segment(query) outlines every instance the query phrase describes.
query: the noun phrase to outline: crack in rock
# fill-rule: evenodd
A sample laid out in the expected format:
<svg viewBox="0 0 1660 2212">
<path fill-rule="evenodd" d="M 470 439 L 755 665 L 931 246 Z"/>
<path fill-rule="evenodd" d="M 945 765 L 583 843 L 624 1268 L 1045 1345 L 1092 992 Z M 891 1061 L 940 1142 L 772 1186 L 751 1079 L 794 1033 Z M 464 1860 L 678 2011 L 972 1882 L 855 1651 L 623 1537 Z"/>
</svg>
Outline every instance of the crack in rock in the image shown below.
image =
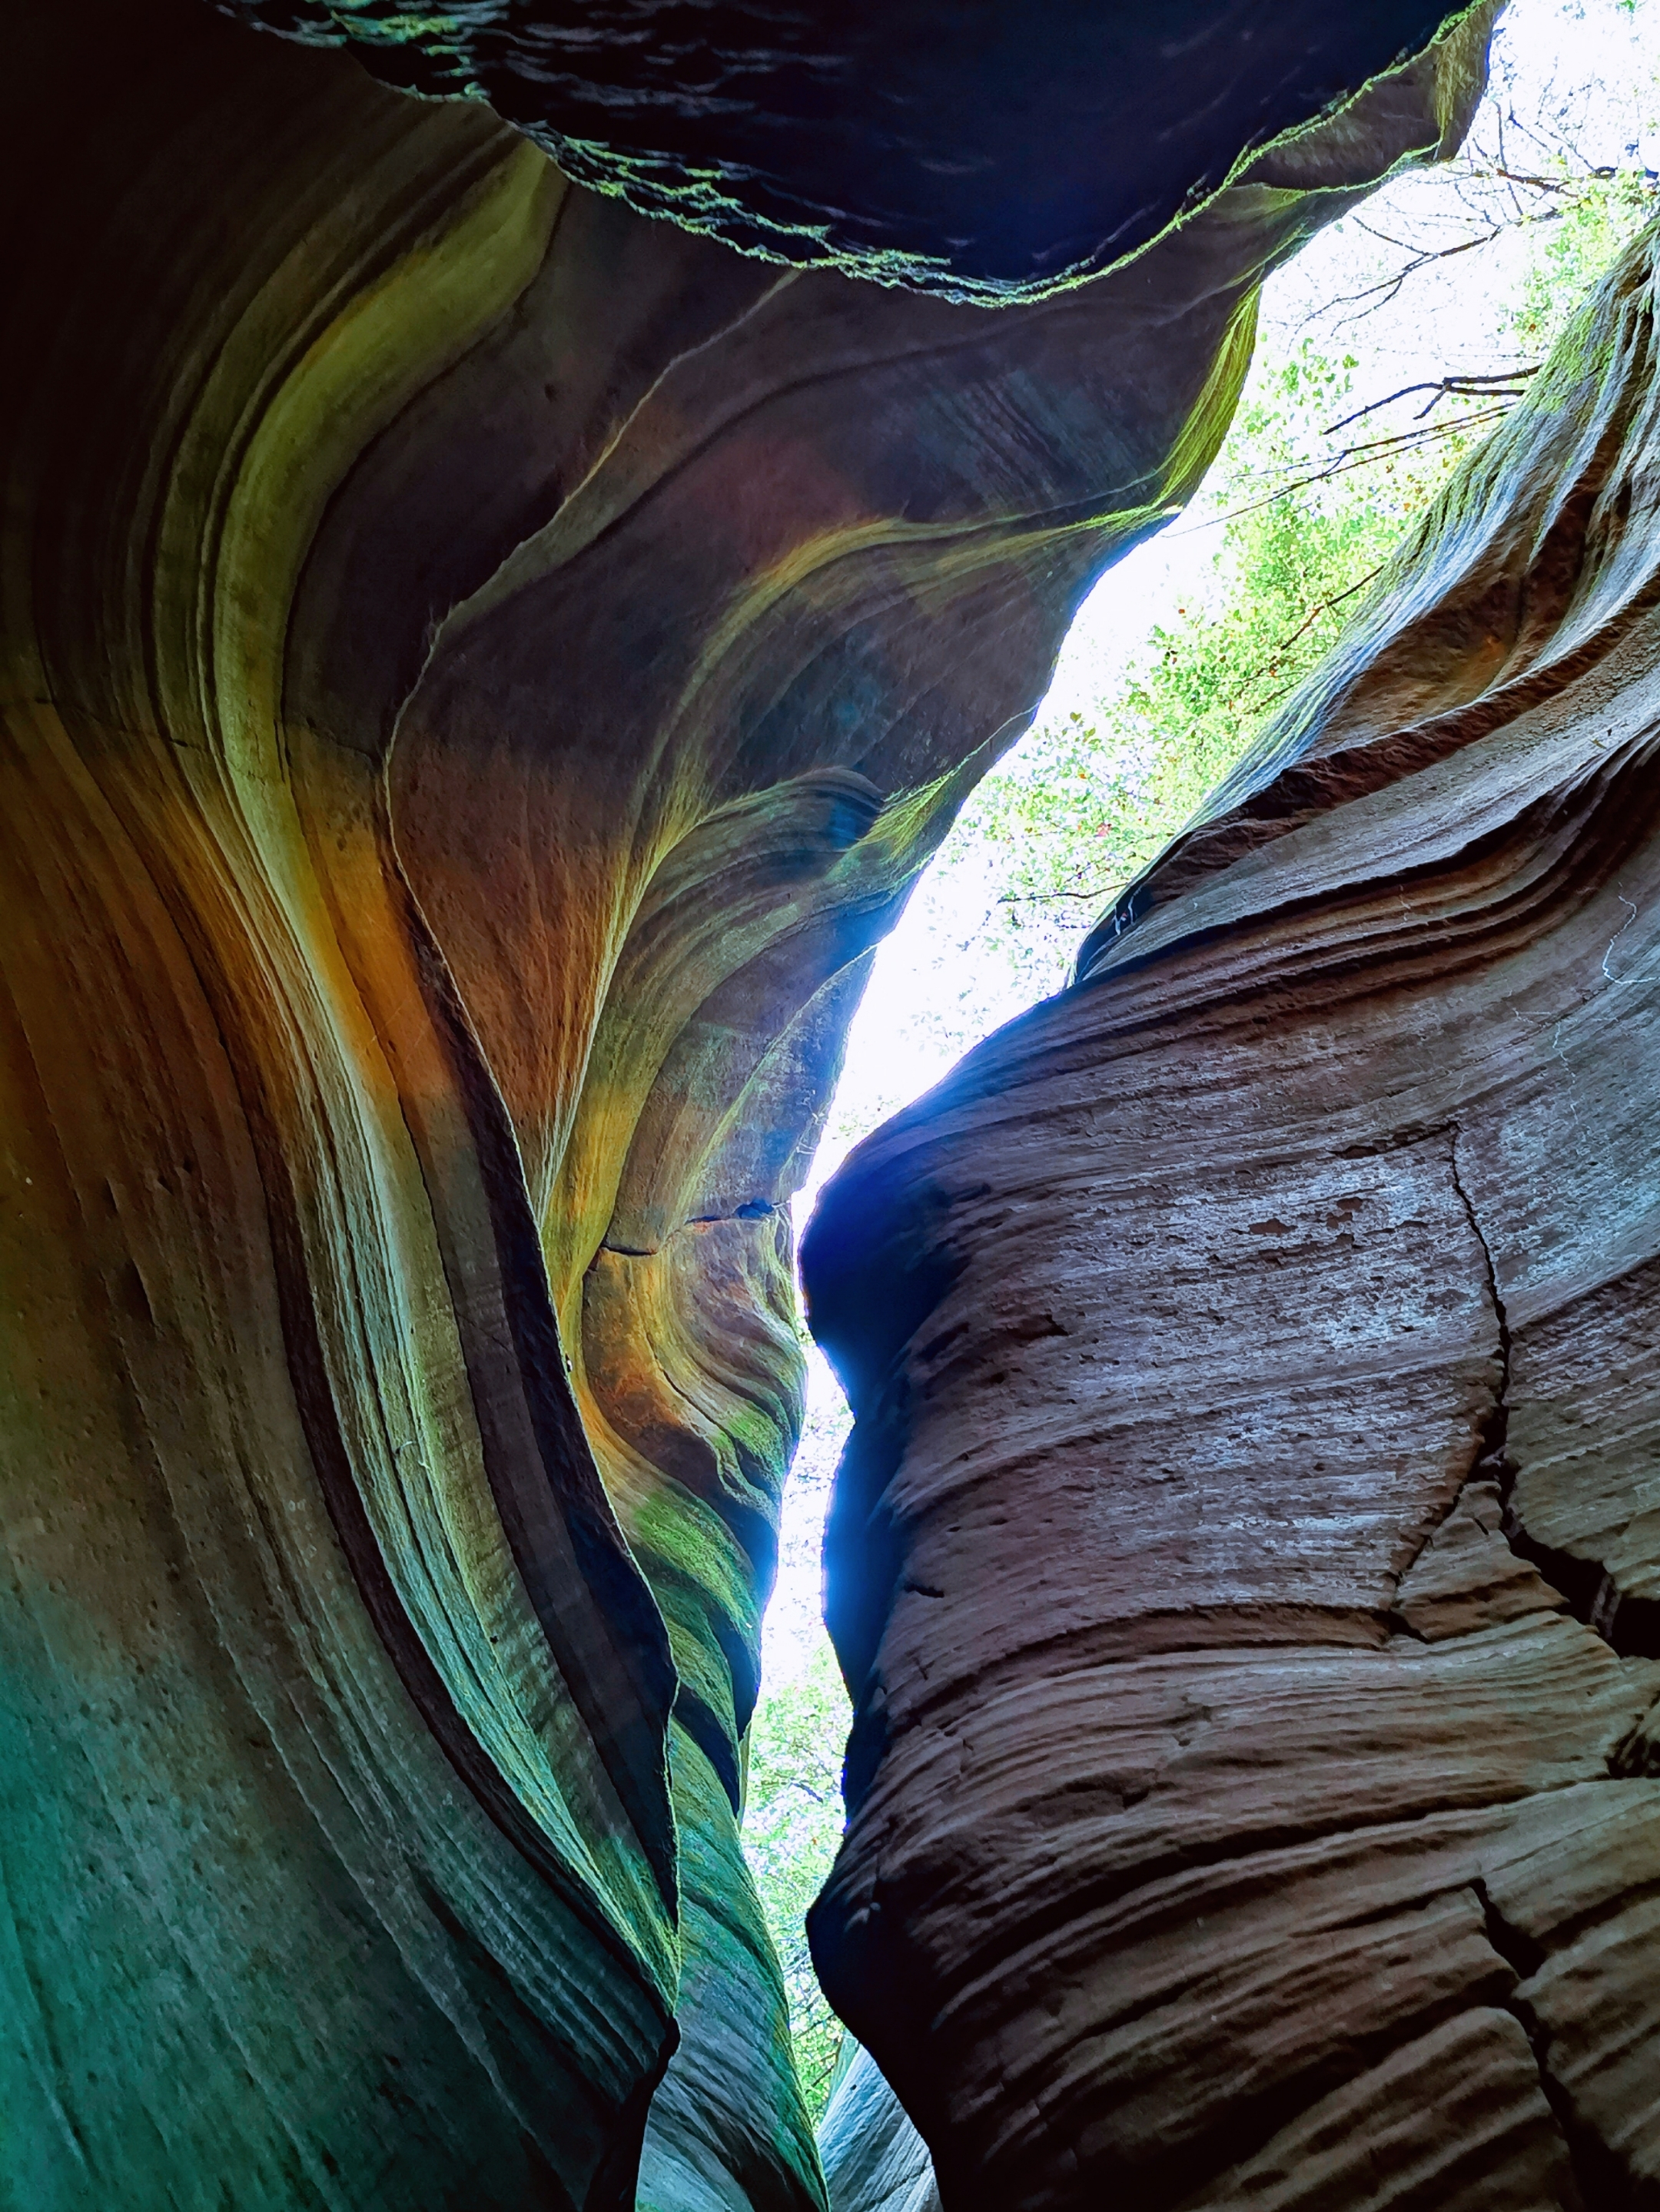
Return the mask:
<svg viewBox="0 0 1660 2212">
<path fill-rule="evenodd" d="M 1578 2115 L 1566 2086 L 1554 2075 L 1548 2059 L 1552 2036 L 1524 1995 L 1524 1986 L 1545 1963 L 1545 1948 L 1504 1916 L 1485 1881 L 1477 1877 L 1471 1885 L 1483 1910 L 1488 1941 L 1518 1975 L 1518 1987 L 1502 2002 L 1521 2027 L 1535 2058 L 1541 2091 L 1565 2142 L 1577 2195 L 1565 2204 L 1564 2212 L 1635 2212 L 1639 2201 L 1630 2174 L 1613 2152 Z"/>
</svg>

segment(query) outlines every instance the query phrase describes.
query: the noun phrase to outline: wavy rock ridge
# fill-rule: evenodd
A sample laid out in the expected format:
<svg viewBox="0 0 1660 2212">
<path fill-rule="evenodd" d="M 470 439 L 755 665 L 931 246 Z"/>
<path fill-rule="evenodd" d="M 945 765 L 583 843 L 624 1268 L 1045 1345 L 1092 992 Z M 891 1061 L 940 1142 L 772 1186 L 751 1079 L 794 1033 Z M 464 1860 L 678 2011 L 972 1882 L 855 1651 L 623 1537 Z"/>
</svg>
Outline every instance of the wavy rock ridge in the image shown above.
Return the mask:
<svg viewBox="0 0 1660 2212">
<path fill-rule="evenodd" d="M 858 1419 L 837 1486 L 829 1550 L 831 1626 L 860 1697 L 848 1767 L 851 1828 L 812 1929 L 824 1983 L 931 2142 L 946 2205 L 1258 2208 L 1644 2206 L 1660 2194 L 1660 1816 L 1654 1348 L 1660 1322 L 1660 480 L 1655 231 L 1614 270 L 1517 409 L 1400 555 L 1349 635 L 1213 803 L 1085 945 L 1074 986 L 987 1042 L 940 1088 L 868 1139 L 827 1192 L 803 1249 L 813 1325 L 849 1380 Z"/>
<path fill-rule="evenodd" d="M 479 103 L 406 100 L 340 56 L 262 39 L 193 3 L 13 11 L 1 147 L 20 248 L 7 302 L 0 848 L 0 1274 L 7 1300 L 0 1674 L 1 2187 L 28 2211 L 564 2207 L 791 2212 L 824 2197 L 788 2050 L 782 1990 L 736 1839 L 742 1762 L 782 1477 L 800 1414 L 787 1201 L 811 1152 L 866 960 L 971 783 L 1028 716 L 1080 592 L 1193 489 L 1222 434 L 1245 367 L 1261 273 L 1391 167 L 1454 144 L 1480 80 L 1480 19 L 1306 137 L 1277 147 L 1154 251 L 1091 285 L 995 313 L 763 263 L 581 189 Z"/>
</svg>

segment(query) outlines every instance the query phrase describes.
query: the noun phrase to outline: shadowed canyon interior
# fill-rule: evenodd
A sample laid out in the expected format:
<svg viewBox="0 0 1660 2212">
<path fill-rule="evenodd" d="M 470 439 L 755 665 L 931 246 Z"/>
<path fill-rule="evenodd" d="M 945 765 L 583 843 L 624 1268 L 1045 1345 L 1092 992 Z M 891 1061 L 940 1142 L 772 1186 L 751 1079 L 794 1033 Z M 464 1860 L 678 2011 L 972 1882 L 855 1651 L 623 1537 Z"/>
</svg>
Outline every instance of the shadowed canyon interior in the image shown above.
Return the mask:
<svg viewBox="0 0 1660 2212">
<path fill-rule="evenodd" d="M 854 1156 L 811 1232 L 808 1291 L 858 1413 L 831 1528 L 830 1625 L 856 1695 L 848 1838 L 812 1925 L 826 1988 L 863 2043 L 815 2145 L 792 2065 L 783 1986 L 737 1840 L 760 1628 L 802 1393 L 790 1223 L 871 955 L 970 788 L 1030 719 L 1083 592 L 1194 490 L 1228 425 L 1265 273 L 1400 165 L 1451 152 L 1479 94 L 1489 13 L 1201 5 L 1161 16 L 901 5 L 845 13 L 477 4 L 418 19 L 376 6 L 22 5 L 9 21 L 0 876 L 0 1280 L 6 1311 L 0 1628 L 0 2207 L 806 2212 L 921 2212 L 987 2205 L 1621 2206 L 1660 2188 L 1653 2046 L 1657 1668 L 1652 1394 L 1655 440 L 1651 246 L 1637 248 L 1255 758 L 1086 945 L 1077 987 L 1002 1032 Z"/>
</svg>

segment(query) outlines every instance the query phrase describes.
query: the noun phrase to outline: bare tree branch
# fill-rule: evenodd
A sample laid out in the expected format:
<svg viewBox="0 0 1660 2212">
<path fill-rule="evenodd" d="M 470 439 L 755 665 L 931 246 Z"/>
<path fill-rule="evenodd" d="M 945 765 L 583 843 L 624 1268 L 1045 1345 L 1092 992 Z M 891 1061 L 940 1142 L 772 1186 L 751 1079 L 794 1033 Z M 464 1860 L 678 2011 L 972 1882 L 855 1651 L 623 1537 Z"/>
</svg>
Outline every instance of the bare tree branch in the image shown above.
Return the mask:
<svg viewBox="0 0 1660 2212">
<path fill-rule="evenodd" d="M 1476 410 L 1453 422 L 1432 424 L 1426 428 L 1343 449 L 1332 461 L 1274 489 L 1260 499 L 1171 533 L 1173 537 L 1185 536 L 1195 531 L 1212 528 L 1250 514 L 1296 492 L 1389 458 L 1392 454 L 1455 436 L 1469 428 L 1502 418 L 1509 409 L 1498 406 Z"/>
<path fill-rule="evenodd" d="M 1311 608 L 1301 624 L 1272 647 L 1266 661 L 1259 664 L 1258 670 L 1244 682 L 1246 690 L 1256 680 L 1256 674 L 1274 672 L 1280 656 L 1286 651 L 1305 634 L 1320 615 L 1353 598 L 1381 574 L 1383 564 L 1380 562 L 1344 591 L 1329 596 Z"/>
<path fill-rule="evenodd" d="M 1492 224 L 1485 232 L 1444 247 L 1423 249 L 1399 270 L 1355 295 L 1341 296 L 1326 304 L 1329 309 L 1371 301 L 1362 312 L 1369 314 L 1393 301 L 1408 279 L 1422 269 L 1490 244 L 1511 230 L 1533 224 L 1561 221 L 1564 210 L 1559 207 L 1523 212 L 1509 222 Z M 1347 319 L 1351 322 L 1359 319 L 1358 316 Z"/>
<path fill-rule="evenodd" d="M 1401 398 L 1426 391 L 1435 395 L 1414 419 L 1421 421 L 1445 396 L 1493 397 L 1520 397 L 1524 381 L 1537 374 L 1541 364 L 1532 364 L 1505 372 L 1447 375 L 1440 380 L 1414 383 L 1364 406 L 1325 428 L 1321 434 L 1329 436 Z"/>
</svg>

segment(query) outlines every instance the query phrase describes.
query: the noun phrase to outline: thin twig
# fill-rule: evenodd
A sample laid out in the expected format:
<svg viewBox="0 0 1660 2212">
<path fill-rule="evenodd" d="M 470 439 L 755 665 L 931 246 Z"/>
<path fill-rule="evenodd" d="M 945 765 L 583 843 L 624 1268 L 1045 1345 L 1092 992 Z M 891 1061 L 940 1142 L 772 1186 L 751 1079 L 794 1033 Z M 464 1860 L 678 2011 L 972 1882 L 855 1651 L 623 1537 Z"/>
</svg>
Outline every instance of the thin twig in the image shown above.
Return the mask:
<svg viewBox="0 0 1660 2212">
<path fill-rule="evenodd" d="M 1353 295 L 1342 295 L 1327 304 L 1332 308 L 1347 305 L 1357 305 L 1381 293 L 1387 296 L 1377 302 L 1378 306 L 1385 305 L 1396 295 L 1407 278 L 1432 263 L 1450 258 L 1493 241 L 1509 226 L 1493 225 L 1486 233 L 1442 249 L 1424 249 L 1401 270 Z"/>
<path fill-rule="evenodd" d="M 1311 609 L 1298 629 L 1282 639 L 1272 648 L 1266 660 L 1259 663 L 1257 670 L 1246 679 L 1244 689 L 1247 692 L 1260 673 L 1273 673 L 1280 657 L 1302 637 L 1320 615 L 1341 604 L 1359 592 L 1379 575 L 1384 564 L 1381 562 L 1350 586 L 1319 602 Z"/>
<path fill-rule="evenodd" d="M 1430 425 L 1424 430 L 1408 433 L 1359 447 L 1347 448 L 1329 465 L 1275 489 L 1261 499 L 1169 533 L 1173 539 L 1219 526 L 1249 514 L 1295 492 L 1389 458 L 1390 453 L 1414 450 L 1424 444 L 1451 437 L 1481 423 L 1503 419 L 1509 410 L 1495 407 L 1473 412 L 1453 422 Z"/>
<path fill-rule="evenodd" d="M 1112 889 L 1128 880 L 1128 872 L 1120 871 L 1115 873 L 1096 886 L 1077 890 L 1023 893 L 1010 892 L 1000 895 L 996 903 L 1012 906 L 1031 903 L 1044 903 L 1064 900 L 1098 900 Z"/>
</svg>

